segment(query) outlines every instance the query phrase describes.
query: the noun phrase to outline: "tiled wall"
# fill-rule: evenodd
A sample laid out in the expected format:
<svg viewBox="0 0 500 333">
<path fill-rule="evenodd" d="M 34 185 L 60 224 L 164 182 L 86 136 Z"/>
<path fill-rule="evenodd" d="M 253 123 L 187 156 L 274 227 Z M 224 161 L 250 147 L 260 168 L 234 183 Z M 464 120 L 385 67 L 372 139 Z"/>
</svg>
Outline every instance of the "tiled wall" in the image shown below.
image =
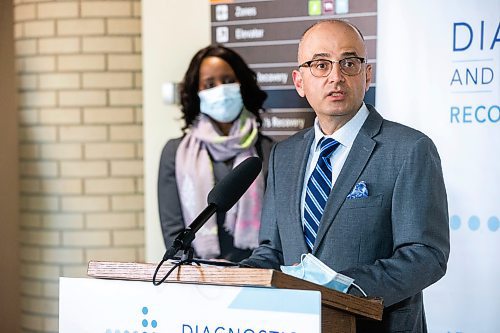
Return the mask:
<svg viewBox="0 0 500 333">
<path fill-rule="evenodd" d="M 84 277 L 88 260 L 142 261 L 144 257 L 143 198 L 143 177 L 141 27 L 141 1 L 55 1 L 15 0 L 14 5 L 14 24 L 16 63 L 18 82 L 20 166 L 22 317 L 23 332 L 58 332 L 58 280 L 59 276 Z"/>
</svg>

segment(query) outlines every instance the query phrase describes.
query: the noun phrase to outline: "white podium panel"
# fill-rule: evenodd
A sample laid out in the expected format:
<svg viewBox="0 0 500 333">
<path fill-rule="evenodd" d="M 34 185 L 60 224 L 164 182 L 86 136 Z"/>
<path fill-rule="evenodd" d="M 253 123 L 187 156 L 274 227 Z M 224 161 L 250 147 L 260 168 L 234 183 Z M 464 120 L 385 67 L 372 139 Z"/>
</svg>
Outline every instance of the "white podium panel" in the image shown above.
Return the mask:
<svg viewBox="0 0 500 333">
<path fill-rule="evenodd" d="M 266 288 L 240 287 L 193 284 L 165 283 L 157 288 L 150 282 L 93 279 L 81 278 L 60 278 L 59 318 L 59 332 L 64 333 L 90 332 L 95 333 L 314 333 L 321 333 L 321 295 L 319 291 L 308 291 Z"/>
</svg>

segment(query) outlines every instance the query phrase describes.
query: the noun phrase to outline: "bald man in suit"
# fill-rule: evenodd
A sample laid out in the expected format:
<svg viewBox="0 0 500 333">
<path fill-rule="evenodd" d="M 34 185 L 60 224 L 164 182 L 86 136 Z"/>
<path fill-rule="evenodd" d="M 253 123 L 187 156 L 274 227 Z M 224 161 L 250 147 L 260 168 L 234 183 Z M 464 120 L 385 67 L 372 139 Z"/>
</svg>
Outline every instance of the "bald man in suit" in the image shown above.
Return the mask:
<svg viewBox="0 0 500 333">
<path fill-rule="evenodd" d="M 382 297 L 384 301 L 384 313 L 382 322 L 357 320 L 357 332 L 427 332 L 422 290 L 437 281 L 445 274 L 449 251 L 449 237 L 447 200 L 439 155 L 433 142 L 424 134 L 408 127 L 386 120 L 371 106 L 364 104 L 363 99 L 371 81 L 372 68 L 366 61 L 367 53 L 363 37 L 356 27 L 341 20 L 320 21 L 307 30 L 300 41 L 298 54 L 299 68 L 293 72 L 294 84 L 299 95 L 306 98 L 316 114 L 314 127 L 302 131 L 275 146 L 271 153 L 259 244 L 250 258 L 240 262 L 244 266 L 280 269 L 279 265 L 290 265 L 300 262 L 302 254 L 310 252 L 331 268 L 352 278 L 370 296 Z M 308 182 L 320 157 L 321 142 L 327 138 L 334 139 L 337 147 L 327 159 L 331 172 L 331 189 L 316 227 L 311 228 L 307 221 Z M 357 294 L 356 290 L 350 289 L 350 293 Z"/>
</svg>

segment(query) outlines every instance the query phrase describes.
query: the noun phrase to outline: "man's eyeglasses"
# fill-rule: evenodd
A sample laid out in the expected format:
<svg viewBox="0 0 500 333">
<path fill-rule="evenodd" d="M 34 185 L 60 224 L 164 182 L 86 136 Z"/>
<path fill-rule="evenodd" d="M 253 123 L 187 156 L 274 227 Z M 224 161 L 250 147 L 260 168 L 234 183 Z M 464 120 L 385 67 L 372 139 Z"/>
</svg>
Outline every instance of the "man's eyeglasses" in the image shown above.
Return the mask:
<svg viewBox="0 0 500 333">
<path fill-rule="evenodd" d="M 316 77 L 324 77 L 328 76 L 331 72 L 334 64 L 339 62 L 341 72 L 346 75 L 351 76 L 357 75 L 361 72 L 362 64 L 366 62 L 365 58 L 358 57 L 352 56 L 354 57 L 347 57 L 338 61 L 334 61 L 326 59 L 320 59 L 308 61 L 303 63 L 298 67 L 309 67 L 311 74 Z"/>
</svg>

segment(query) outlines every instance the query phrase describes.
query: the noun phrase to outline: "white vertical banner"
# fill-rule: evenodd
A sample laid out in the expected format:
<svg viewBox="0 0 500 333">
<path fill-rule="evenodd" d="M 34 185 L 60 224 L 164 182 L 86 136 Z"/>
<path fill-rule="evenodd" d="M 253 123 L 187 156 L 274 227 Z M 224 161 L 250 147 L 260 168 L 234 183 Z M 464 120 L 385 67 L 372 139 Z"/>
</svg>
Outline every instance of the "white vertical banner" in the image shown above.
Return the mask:
<svg viewBox="0 0 500 333">
<path fill-rule="evenodd" d="M 500 332 L 500 265 L 498 260 L 500 252 L 500 65 L 500 0 L 471 1 L 467 0 L 414 0 L 400 1 L 378 0 L 377 78 L 376 107 L 388 119 L 397 121 L 418 129 L 430 136 L 437 145 L 441 158 L 448 195 L 450 218 L 451 253 L 446 276 L 424 292 L 429 332 L 456 333 L 481 333 Z"/>
</svg>

